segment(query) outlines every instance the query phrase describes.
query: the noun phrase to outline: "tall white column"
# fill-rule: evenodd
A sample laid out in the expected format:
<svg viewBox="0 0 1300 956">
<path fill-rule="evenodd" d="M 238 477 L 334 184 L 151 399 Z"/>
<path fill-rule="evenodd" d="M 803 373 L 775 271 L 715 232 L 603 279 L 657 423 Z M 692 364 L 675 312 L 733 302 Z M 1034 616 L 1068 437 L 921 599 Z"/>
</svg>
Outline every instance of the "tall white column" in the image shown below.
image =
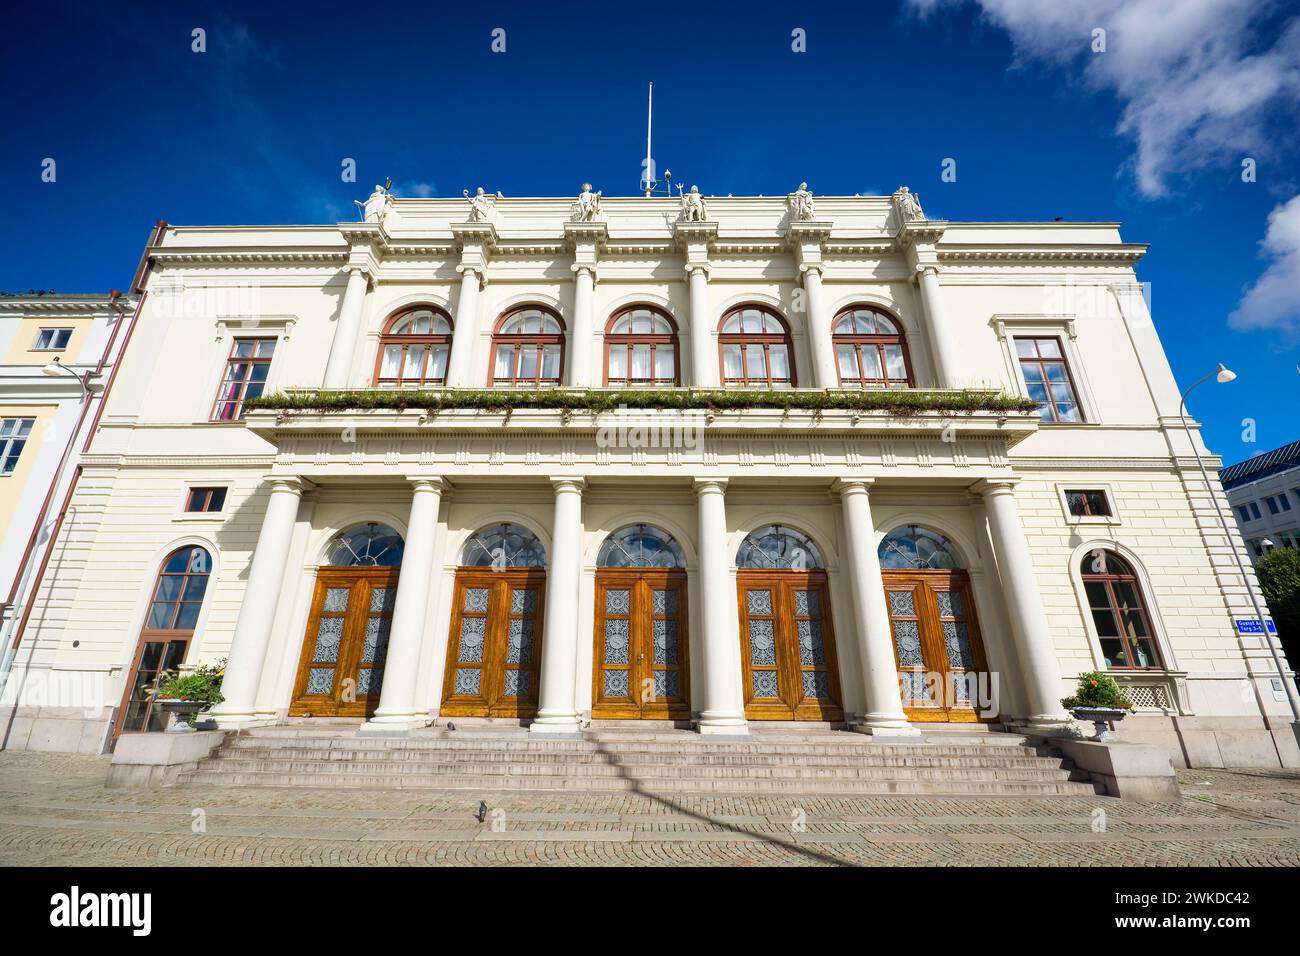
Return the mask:
<svg viewBox="0 0 1300 956">
<path fill-rule="evenodd" d="M 361 325 L 365 296 L 367 291 L 368 281 L 365 271 L 360 266 L 351 266 L 328 359 L 323 384 L 327 389 L 340 389 L 349 387 L 351 369 L 353 364 Z"/>
<path fill-rule="evenodd" d="M 1030 724 L 1047 727 L 1068 723 L 1070 719 L 1059 703 L 1064 691 L 1055 647 L 1050 632 L 1031 555 L 1019 516 L 1013 480 L 988 480 L 979 483 L 974 489 L 984 497 L 989 528 L 1023 678 L 1029 712 L 1027 719 Z"/>
<path fill-rule="evenodd" d="M 691 331 L 692 375 L 690 384 L 696 387 L 717 387 L 719 383 L 719 354 L 714 346 L 713 331 L 708 305 L 708 279 L 706 266 L 688 266 L 689 298 Z"/>
<path fill-rule="evenodd" d="M 946 312 L 937 267 L 928 264 L 919 268 L 919 285 L 926 324 L 926 331 L 931 347 L 938 387 L 955 388 L 961 385 L 961 367 L 958 348 Z"/>
<path fill-rule="evenodd" d="M 478 337 L 479 327 L 478 306 L 482 277 L 478 269 L 460 265 L 461 281 L 456 310 L 452 344 L 447 371 L 447 385 L 455 387 L 474 387 L 475 383 L 471 366 L 475 341 Z M 485 380 L 476 384 L 487 384 Z"/>
<path fill-rule="evenodd" d="M 442 487 L 441 478 L 412 478 L 414 488 L 396 597 L 391 622 L 379 704 L 374 715 L 362 729 L 383 732 L 400 731 L 428 725 L 429 719 L 427 707 L 420 707 L 416 697 L 419 659 L 424 639 L 429 602 L 430 580 L 434 565 L 434 549 Z"/>
<path fill-rule="evenodd" d="M 725 480 L 698 480 L 694 486 L 697 494 L 699 520 L 700 592 L 703 602 L 701 619 L 704 631 L 700 645 L 703 651 L 704 691 L 699 722 L 699 733 L 715 735 L 746 735 L 748 728 L 744 712 L 736 582 L 731 575 L 732 558 L 728 546 L 728 532 L 725 508 Z"/>
<path fill-rule="evenodd" d="M 866 712 L 853 729 L 874 735 L 915 736 L 920 732 L 909 724 L 902 706 L 899 678 L 889 616 L 868 493 L 869 480 L 843 480 L 838 483 L 850 566 L 851 589 L 866 696 Z"/>
<path fill-rule="evenodd" d="M 577 653 L 577 611 L 581 570 L 582 498 L 585 481 L 580 478 L 552 478 L 555 500 L 550 560 L 548 565 L 540 673 L 538 715 L 530 727 L 530 732 L 548 734 L 579 733 L 576 707 Z"/>
<path fill-rule="evenodd" d="M 303 480 L 295 477 L 272 477 L 267 479 L 271 484 L 270 494 L 248 576 L 222 683 L 223 702 L 213 708 L 212 715 L 220 727 L 237 729 L 255 722 L 256 699 L 286 568 L 291 540 L 303 489 Z"/>
<path fill-rule="evenodd" d="M 575 276 L 574 309 L 570 343 L 569 373 L 568 380 L 572 386 L 587 387 L 592 385 L 592 364 L 591 355 L 594 332 L 594 271 L 590 266 L 574 265 Z"/>
<path fill-rule="evenodd" d="M 822 276 L 820 267 L 809 266 L 804 268 L 803 283 L 806 301 L 807 328 L 814 367 L 814 379 L 817 388 L 837 388 L 839 384 L 832 339 L 831 318 L 826 312 L 822 287 Z"/>
</svg>

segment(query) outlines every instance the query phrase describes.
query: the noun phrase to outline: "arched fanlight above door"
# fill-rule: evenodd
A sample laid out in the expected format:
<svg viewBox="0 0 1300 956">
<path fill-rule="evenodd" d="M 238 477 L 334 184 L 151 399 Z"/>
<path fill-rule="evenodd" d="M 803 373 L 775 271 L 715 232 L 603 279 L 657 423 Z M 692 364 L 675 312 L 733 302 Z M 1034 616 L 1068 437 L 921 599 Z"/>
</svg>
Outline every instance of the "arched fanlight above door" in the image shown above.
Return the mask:
<svg viewBox="0 0 1300 956">
<path fill-rule="evenodd" d="M 397 567 L 401 565 L 404 543 L 402 536 L 389 526 L 374 521 L 353 528 L 339 534 L 330 547 L 326 563 L 331 566 L 348 567 Z"/>
<path fill-rule="evenodd" d="M 825 568 L 825 563 L 818 548 L 806 534 L 782 525 L 769 525 L 756 530 L 746 537 L 738 552 L 736 567 L 769 570 L 804 570 Z"/>
<path fill-rule="evenodd" d="M 521 526 L 509 523 L 500 523 L 479 530 L 468 539 L 462 551 L 461 567 L 494 567 L 501 568 L 546 567 L 546 552 L 539 539 L 529 530 Z"/>
<path fill-rule="evenodd" d="M 684 556 L 681 548 L 671 535 L 654 526 L 639 524 L 626 527 L 610 535 L 602 545 L 598 555 L 597 566 L 603 568 L 685 568 Z"/>
<path fill-rule="evenodd" d="M 879 558 L 882 568 L 894 570 L 944 570 L 963 569 L 965 565 L 952 542 L 942 534 L 917 525 L 906 525 L 895 529 L 885 536 L 878 548 Z"/>
</svg>

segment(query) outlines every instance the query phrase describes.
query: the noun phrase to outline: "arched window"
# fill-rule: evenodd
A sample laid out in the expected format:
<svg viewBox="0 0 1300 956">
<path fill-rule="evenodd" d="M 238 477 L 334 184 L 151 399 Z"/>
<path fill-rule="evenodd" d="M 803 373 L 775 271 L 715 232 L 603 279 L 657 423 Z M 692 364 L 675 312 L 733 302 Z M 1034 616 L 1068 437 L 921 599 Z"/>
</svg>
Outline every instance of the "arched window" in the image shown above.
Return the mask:
<svg viewBox="0 0 1300 956">
<path fill-rule="evenodd" d="M 394 529 L 382 524 L 371 522 L 341 533 L 332 544 L 328 555 L 327 564 L 332 566 L 349 567 L 400 567 L 404 548 L 403 538 Z"/>
<path fill-rule="evenodd" d="M 646 387 L 675 385 L 678 381 L 678 344 L 676 327 L 669 317 L 647 307 L 637 306 L 616 314 L 609 322 L 606 333 L 606 384 L 615 387 Z"/>
<path fill-rule="evenodd" d="M 546 568 L 546 555 L 543 545 L 533 533 L 525 528 L 511 523 L 502 523 L 481 530 L 472 535 L 463 547 L 461 567 L 525 568 Z"/>
<path fill-rule="evenodd" d="M 838 314 L 833 325 L 833 336 L 840 386 L 847 388 L 879 388 L 906 387 L 912 385 L 912 376 L 904 339 L 900 332 L 898 320 L 876 309 L 865 306 L 852 306 Z"/>
<path fill-rule="evenodd" d="M 602 545 L 598 555 L 597 566 L 601 568 L 685 568 L 683 551 L 671 535 L 653 526 L 639 524 L 627 527 L 610 535 Z"/>
<path fill-rule="evenodd" d="M 720 326 L 719 348 L 724 385 L 757 388 L 789 388 L 795 384 L 791 338 L 787 327 L 782 319 L 768 310 L 757 306 L 742 306 L 727 313 Z"/>
<path fill-rule="evenodd" d="M 883 569 L 896 570 L 950 570 L 964 568 L 964 564 L 950 540 L 937 532 L 915 525 L 898 527 L 884 537 L 878 549 L 879 560 Z"/>
<path fill-rule="evenodd" d="M 211 557 L 203 547 L 187 546 L 173 551 L 165 560 L 157 576 L 121 707 L 116 732 L 159 731 L 166 729 L 167 715 L 154 705 L 154 692 L 159 678 L 168 672 L 176 671 L 183 663 L 200 614 L 212 567 Z"/>
<path fill-rule="evenodd" d="M 564 327 L 559 317 L 551 311 L 534 306 L 526 306 L 506 314 L 498 323 L 495 335 L 490 384 L 494 386 L 514 387 L 558 386 L 562 382 L 564 347 Z"/>
<path fill-rule="evenodd" d="M 1163 666 L 1149 615 L 1144 603 L 1139 582 L 1131 566 L 1115 552 L 1098 549 L 1083 555 L 1080 571 L 1096 631 L 1107 667 L 1130 669 L 1159 669 Z"/>
<path fill-rule="evenodd" d="M 773 570 L 807 570 L 824 568 L 824 562 L 819 550 L 808 536 L 800 532 L 781 525 L 769 525 L 756 530 L 746 537 L 739 550 L 737 557 L 737 568 Z"/>
<path fill-rule="evenodd" d="M 399 313 L 389 319 L 381 336 L 376 372 L 376 386 L 385 387 L 440 385 L 445 383 L 452 331 L 451 319 L 444 313 L 427 306 L 418 306 Z"/>
</svg>

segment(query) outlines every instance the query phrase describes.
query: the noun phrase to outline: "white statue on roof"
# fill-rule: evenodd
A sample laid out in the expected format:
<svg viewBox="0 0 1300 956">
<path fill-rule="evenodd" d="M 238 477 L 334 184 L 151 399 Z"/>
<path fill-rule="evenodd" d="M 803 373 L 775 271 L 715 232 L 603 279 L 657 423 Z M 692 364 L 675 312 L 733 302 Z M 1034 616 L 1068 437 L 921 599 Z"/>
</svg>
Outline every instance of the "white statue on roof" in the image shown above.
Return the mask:
<svg viewBox="0 0 1300 956">
<path fill-rule="evenodd" d="M 707 211 L 702 196 L 699 192 L 698 186 L 693 185 L 689 192 L 681 195 L 681 205 L 679 215 L 679 220 L 685 222 L 705 222 L 708 218 Z"/>
<path fill-rule="evenodd" d="M 891 198 L 900 223 L 919 220 L 923 221 L 927 219 L 919 201 L 919 194 L 912 193 L 905 185 L 895 192 Z"/>
<path fill-rule="evenodd" d="M 388 213 L 395 198 L 390 191 L 391 185 L 391 179 L 388 186 L 375 185 L 374 190 L 365 202 L 353 201 L 362 210 L 364 222 L 382 223 Z"/>
<path fill-rule="evenodd" d="M 788 197 L 790 215 L 791 221 L 812 221 L 815 216 L 813 200 L 813 195 L 806 182 L 802 182 L 797 190 Z"/>
<path fill-rule="evenodd" d="M 467 190 L 462 191 L 470 206 L 468 221 L 472 223 L 489 222 L 494 211 L 494 197 L 488 195 L 482 187 L 478 187 L 475 194 L 471 197 Z"/>
<path fill-rule="evenodd" d="M 601 191 L 592 192 L 592 185 L 588 183 L 583 183 L 581 192 L 578 199 L 572 204 L 571 221 L 578 222 L 596 222 L 601 212 L 600 207 Z"/>
</svg>

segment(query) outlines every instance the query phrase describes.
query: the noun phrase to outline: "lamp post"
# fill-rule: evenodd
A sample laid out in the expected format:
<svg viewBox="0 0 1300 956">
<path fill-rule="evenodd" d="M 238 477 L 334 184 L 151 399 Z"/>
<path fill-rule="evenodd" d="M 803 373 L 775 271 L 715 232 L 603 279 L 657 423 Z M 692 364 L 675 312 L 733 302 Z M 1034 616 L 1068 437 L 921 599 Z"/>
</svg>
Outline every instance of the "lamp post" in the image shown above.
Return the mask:
<svg viewBox="0 0 1300 956">
<path fill-rule="evenodd" d="M 52 377 L 71 375 L 77 379 L 82 389 L 82 411 L 61 456 L 48 493 L 39 514 L 33 543 L 24 554 L 17 579 L 18 583 L 12 594 L 13 603 L 3 609 L 10 616 L 4 621 L 0 643 L 0 702 L 4 697 L 4 692 L 17 650 L 14 640 L 20 617 L 18 612 L 39 552 L 50 509 L 57 497 L 60 483 L 77 437 L 81 430 L 93 391 L 89 381 L 96 373 L 92 369 L 80 374 L 63 364 L 57 356 L 42 368 L 42 373 Z"/>
<path fill-rule="evenodd" d="M 1233 555 L 1260 625 L 1262 638 L 1272 657 L 1288 699 L 1294 722 L 1293 728 L 1300 739 L 1300 704 L 1295 685 L 1287 679 L 1286 667 L 1268 631 L 1267 620 L 1255 591 L 1251 586 L 1241 554 L 1233 539 L 1231 529 L 1210 481 L 1209 476 L 1191 433 L 1186 414 L 1186 402 L 1189 395 L 1195 388 L 1212 378 L 1221 384 L 1232 382 L 1237 375 L 1219 362 L 1216 370 L 1197 380 L 1183 392 L 1180 404 L 1180 418 L 1208 492 L 1225 534 L 1228 545 Z"/>
</svg>

